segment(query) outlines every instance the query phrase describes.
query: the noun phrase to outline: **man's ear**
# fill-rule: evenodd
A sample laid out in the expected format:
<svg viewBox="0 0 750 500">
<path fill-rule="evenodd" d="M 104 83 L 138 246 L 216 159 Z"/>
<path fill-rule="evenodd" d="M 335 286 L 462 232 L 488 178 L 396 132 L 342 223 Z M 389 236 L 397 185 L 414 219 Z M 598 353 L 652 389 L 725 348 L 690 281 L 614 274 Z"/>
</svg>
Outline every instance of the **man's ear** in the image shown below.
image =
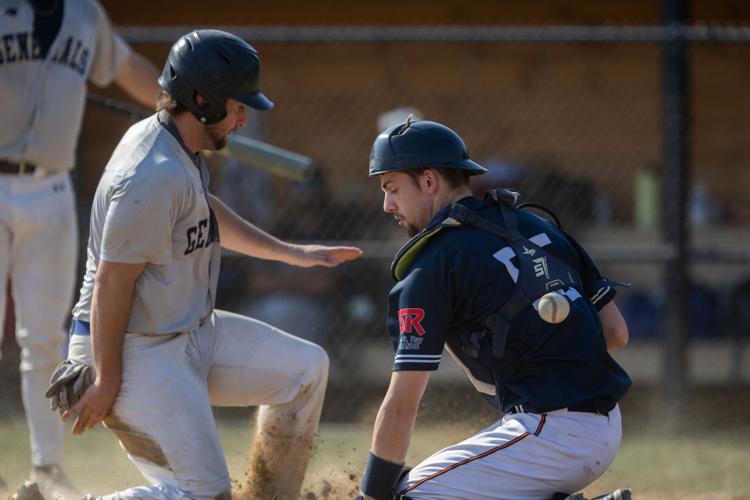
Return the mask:
<svg viewBox="0 0 750 500">
<path fill-rule="evenodd" d="M 440 182 L 439 174 L 432 168 L 428 168 L 423 171 L 423 180 L 425 188 L 429 194 L 433 194 L 436 192 L 439 186 Z"/>
</svg>

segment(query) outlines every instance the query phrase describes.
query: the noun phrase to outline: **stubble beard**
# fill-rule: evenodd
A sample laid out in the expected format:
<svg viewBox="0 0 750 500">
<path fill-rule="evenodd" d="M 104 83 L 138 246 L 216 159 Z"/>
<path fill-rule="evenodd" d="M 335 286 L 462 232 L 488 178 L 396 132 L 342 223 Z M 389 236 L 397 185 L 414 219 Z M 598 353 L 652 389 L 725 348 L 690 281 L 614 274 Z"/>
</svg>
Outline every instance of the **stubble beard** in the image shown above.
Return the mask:
<svg viewBox="0 0 750 500">
<path fill-rule="evenodd" d="M 228 141 L 229 134 L 221 132 L 212 126 L 207 127 L 207 132 L 208 138 L 213 150 L 218 150 L 223 149 L 226 145 Z"/>
<path fill-rule="evenodd" d="M 421 229 L 405 220 L 402 220 L 402 227 L 410 238 L 414 236 L 419 233 Z"/>
</svg>

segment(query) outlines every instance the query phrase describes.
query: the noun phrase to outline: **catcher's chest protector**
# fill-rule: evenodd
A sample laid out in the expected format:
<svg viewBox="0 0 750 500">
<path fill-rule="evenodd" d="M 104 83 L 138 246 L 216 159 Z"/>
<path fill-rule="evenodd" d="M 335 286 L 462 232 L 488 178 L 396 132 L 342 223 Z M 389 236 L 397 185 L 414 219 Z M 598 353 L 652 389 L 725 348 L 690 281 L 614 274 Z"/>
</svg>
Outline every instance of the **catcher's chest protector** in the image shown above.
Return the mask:
<svg viewBox="0 0 750 500">
<path fill-rule="evenodd" d="M 582 284 L 578 271 L 564 260 L 544 249 L 552 242 L 544 232 L 528 239 L 517 230 L 516 206 L 519 194 L 505 189 L 496 189 L 486 194 L 485 201 L 495 202 L 502 214 L 503 226 L 480 216 L 472 210 L 461 204 L 451 206 L 448 216 L 433 227 L 428 227 L 413 238 L 398 252 L 392 266 L 393 277 L 398 281 L 406 276 L 416 256 L 429 242 L 432 236 L 445 229 L 474 226 L 495 234 L 507 243 L 493 256 L 503 263 L 515 285 L 508 300 L 483 321 L 481 332 L 463 332 L 457 337 L 450 337 L 446 344 L 449 352 L 463 369 L 474 385 L 493 406 L 500 408 L 498 392 L 502 375 L 489 367 L 499 365 L 492 360 L 505 357 L 505 347 L 511 323 L 514 318 L 543 295 L 551 291 L 565 289 L 571 300 L 581 297 Z"/>
</svg>

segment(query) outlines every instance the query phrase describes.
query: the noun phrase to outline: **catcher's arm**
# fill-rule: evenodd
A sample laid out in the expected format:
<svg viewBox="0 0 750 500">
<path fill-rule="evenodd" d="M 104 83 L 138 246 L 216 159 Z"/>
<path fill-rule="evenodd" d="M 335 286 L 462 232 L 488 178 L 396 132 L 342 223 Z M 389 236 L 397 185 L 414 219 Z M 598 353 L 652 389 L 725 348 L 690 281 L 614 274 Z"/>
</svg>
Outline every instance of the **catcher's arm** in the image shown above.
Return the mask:
<svg viewBox="0 0 750 500">
<path fill-rule="evenodd" d="M 603 329 L 603 334 L 607 345 L 607 349 L 610 350 L 624 347 L 628 343 L 629 333 L 627 325 L 614 301 L 609 301 L 599 312 L 600 317 Z"/>
<path fill-rule="evenodd" d="M 363 487 L 367 484 L 377 484 L 390 474 L 383 468 L 383 472 L 376 470 L 382 467 L 379 463 L 387 462 L 386 466 L 397 464 L 404 464 L 417 414 L 418 409 L 432 371 L 398 371 L 392 373 L 391 381 L 386 395 L 377 415 L 373 433 L 371 454 L 377 458 L 371 460 L 363 478 Z M 399 473 L 395 477 L 387 478 L 394 484 L 382 484 L 382 488 L 395 488 Z M 365 493 L 365 498 L 369 498 Z"/>
</svg>

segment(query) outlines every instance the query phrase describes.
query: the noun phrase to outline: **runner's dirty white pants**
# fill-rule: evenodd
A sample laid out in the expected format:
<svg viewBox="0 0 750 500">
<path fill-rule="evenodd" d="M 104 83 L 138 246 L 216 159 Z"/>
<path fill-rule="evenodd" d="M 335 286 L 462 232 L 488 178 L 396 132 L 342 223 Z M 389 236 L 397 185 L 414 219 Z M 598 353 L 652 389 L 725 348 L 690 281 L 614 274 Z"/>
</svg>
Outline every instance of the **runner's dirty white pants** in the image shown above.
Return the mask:
<svg viewBox="0 0 750 500">
<path fill-rule="evenodd" d="M 232 486 L 210 406 L 259 406 L 257 448 L 264 450 L 255 460 L 278 498 L 296 497 L 301 485 L 317 430 L 327 381 L 328 359 L 324 350 L 317 345 L 295 337 L 257 320 L 222 311 L 215 311 L 210 320 L 194 332 L 165 335 L 127 333 L 124 337 L 122 387 L 111 412 L 104 424 L 115 432 L 129 457 L 152 486 L 135 488 L 117 493 L 111 498 L 183 498 L 206 499 L 228 494 Z M 89 336 L 72 335 L 69 358 L 92 364 Z"/>
<path fill-rule="evenodd" d="M 619 448 L 621 439 L 621 420 L 617 405 L 607 416 L 589 413 L 558 410 L 544 415 L 527 413 L 507 414 L 500 420 L 466 440 L 437 452 L 413 468 L 398 485 L 396 491 L 408 499 L 453 500 L 460 499 L 483 500 L 495 499 L 512 500 L 547 499 L 557 492 L 575 493 L 586 487 L 605 472 L 612 462 Z"/>
<path fill-rule="evenodd" d="M 63 456 L 63 425 L 58 415 L 50 411 L 49 402 L 44 396 L 52 372 L 64 357 L 65 337 L 64 325 L 70 312 L 77 264 L 78 233 L 72 184 L 68 173 L 45 175 L 40 173 L 32 175 L 0 175 L 0 340 L 2 340 L 6 298 L 6 282 L 10 277 L 15 306 L 16 324 L 16 339 L 21 349 L 20 369 L 23 401 L 29 430 L 33 466 L 61 463 Z"/>
</svg>

